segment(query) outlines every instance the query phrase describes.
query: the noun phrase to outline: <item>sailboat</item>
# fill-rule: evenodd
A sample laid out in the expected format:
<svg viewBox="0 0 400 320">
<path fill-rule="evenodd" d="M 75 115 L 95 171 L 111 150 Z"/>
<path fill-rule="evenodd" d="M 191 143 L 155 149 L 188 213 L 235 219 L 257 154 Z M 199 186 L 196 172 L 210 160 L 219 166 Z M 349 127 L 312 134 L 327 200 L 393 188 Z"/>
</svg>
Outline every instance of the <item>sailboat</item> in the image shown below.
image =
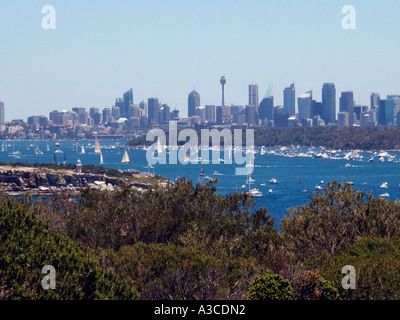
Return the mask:
<svg viewBox="0 0 400 320">
<path fill-rule="evenodd" d="M 85 150 L 84 145 L 81 145 L 81 152 L 79 153 L 84 154 L 85 154 Z"/>
<path fill-rule="evenodd" d="M 67 161 L 66 155 L 64 153 L 64 159 L 63 164 L 65 165 Z"/>
<path fill-rule="evenodd" d="M 95 138 L 95 146 L 94 153 L 97 154 L 101 154 L 101 151 L 99 143 L 97 136 Z"/>
<path fill-rule="evenodd" d="M 247 182 L 245 183 L 249 185 L 249 189 L 248 194 L 251 196 L 249 197 L 256 198 L 263 197 L 263 193 L 259 190 L 260 189 L 254 188 L 252 190 L 251 185 L 254 180 L 254 179 L 251 178 L 251 175 L 249 171 L 248 176 L 246 181 Z M 249 170 L 250 172 L 250 167 L 254 166 L 254 152 L 251 158 L 253 161 L 253 163 L 250 163 L 249 166 Z"/>
<path fill-rule="evenodd" d="M 50 148 L 48 144 L 47 145 L 46 151 L 49 152 L 50 150 Z"/>
<path fill-rule="evenodd" d="M 127 150 L 125 150 L 121 163 L 130 163 L 129 154 L 128 156 Z"/>
<path fill-rule="evenodd" d="M 99 164 L 104 164 L 103 157 L 102 153 L 100 151 L 100 160 Z"/>
</svg>

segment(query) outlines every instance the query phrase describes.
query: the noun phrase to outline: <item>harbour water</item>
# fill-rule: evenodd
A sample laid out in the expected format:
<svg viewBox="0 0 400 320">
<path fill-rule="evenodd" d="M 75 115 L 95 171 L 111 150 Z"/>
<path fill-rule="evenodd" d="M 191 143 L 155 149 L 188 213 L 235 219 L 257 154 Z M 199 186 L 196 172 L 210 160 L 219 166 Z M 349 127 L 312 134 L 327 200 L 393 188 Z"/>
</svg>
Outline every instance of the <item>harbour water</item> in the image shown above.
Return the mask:
<svg viewBox="0 0 400 320">
<path fill-rule="evenodd" d="M 329 151 L 319 148 L 305 148 L 301 147 L 285 148 L 256 148 L 252 188 L 257 188 L 263 193 L 263 197 L 255 198 L 256 208 L 265 206 L 278 223 L 283 216 L 287 208 L 307 203 L 311 194 L 315 191 L 317 186 L 323 187 L 325 183 L 335 180 L 341 182 L 348 181 L 352 183 L 354 188 L 373 193 L 377 196 L 384 196 L 392 200 L 400 199 L 400 152 L 357 152 Z M 141 149 L 128 149 L 130 163 L 121 163 L 124 152 L 125 141 L 100 141 L 101 149 L 104 163 L 100 164 L 100 155 L 94 152 L 94 141 L 80 141 L 77 149 L 74 141 L 60 141 L 58 146 L 55 141 L 5 141 L 0 152 L 0 162 L 53 163 L 54 159 L 59 163 L 76 163 L 79 158 L 84 165 L 89 164 L 124 170 L 133 169 L 146 172 L 152 172 L 173 180 L 181 176 L 185 176 L 197 183 L 201 169 L 201 164 L 169 164 L 163 165 L 157 164 L 150 168 L 146 159 L 146 151 Z M 235 175 L 236 164 L 225 164 L 222 160 L 220 164 L 204 164 L 204 182 L 209 178 L 218 179 L 218 193 L 222 195 L 238 191 L 248 190 L 246 183 L 247 177 Z M 387 189 L 383 184 L 387 181 Z M 220 156 L 223 160 L 223 151 Z"/>
</svg>

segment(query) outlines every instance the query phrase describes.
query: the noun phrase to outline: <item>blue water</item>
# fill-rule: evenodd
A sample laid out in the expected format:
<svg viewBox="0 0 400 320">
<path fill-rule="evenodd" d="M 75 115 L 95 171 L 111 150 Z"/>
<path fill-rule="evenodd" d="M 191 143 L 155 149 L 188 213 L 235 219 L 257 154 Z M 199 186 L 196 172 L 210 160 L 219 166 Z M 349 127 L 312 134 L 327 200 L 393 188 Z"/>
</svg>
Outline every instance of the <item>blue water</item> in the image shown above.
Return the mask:
<svg viewBox="0 0 400 320">
<path fill-rule="evenodd" d="M 265 196 L 256 199 L 256 207 L 267 207 L 272 216 L 279 222 L 283 216 L 287 208 L 307 203 L 316 186 L 334 180 L 342 182 L 346 180 L 354 182 L 354 188 L 367 191 L 371 191 L 378 196 L 387 192 L 391 201 L 400 198 L 400 162 L 400 152 L 389 152 L 395 161 L 389 162 L 380 162 L 376 154 L 372 163 L 367 161 L 373 154 L 362 152 L 358 153 L 364 158 L 352 160 L 295 157 L 290 157 L 282 155 L 267 154 L 261 155 L 258 151 L 255 155 L 255 165 L 252 177 L 255 181 L 252 186 L 261 190 Z M 99 155 L 94 154 L 94 141 L 80 141 L 79 144 L 85 146 L 86 154 L 80 154 L 75 151 L 74 141 L 60 141 L 60 147 L 56 147 L 55 142 L 51 141 L 41 141 L 37 142 L 29 141 L 6 141 L 7 152 L 0 152 L 0 162 L 10 162 L 52 163 L 54 151 L 62 149 L 63 153 L 56 153 L 57 162 L 62 163 L 65 155 L 68 163 L 75 163 L 79 159 L 85 164 L 99 165 Z M 120 164 L 124 150 L 117 147 L 125 145 L 126 141 L 100 141 L 104 160 L 103 166 L 122 170 L 133 169 L 146 172 L 149 170 L 146 158 L 146 151 L 139 149 L 132 149 L 128 151 L 131 162 L 127 164 Z M 218 193 L 224 195 L 232 192 L 246 190 L 242 187 L 246 182 L 246 176 L 239 176 L 235 175 L 236 164 L 227 165 L 222 162 L 218 164 L 209 164 L 204 166 L 204 176 L 218 179 Z M 185 176 L 197 182 L 201 168 L 201 164 L 190 164 L 164 165 L 156 164 L 150 171 L 173 180 L 180 176 Z M 313 150 L 317 153 L 319 149 L 300 148 L 293 150 L 297 153 Z M 11 151 L 21 151 L 21 157 L 17 158 L 10 156 Z M 40 148 L 43 154 L 34 154 L 34 144 Z M 388 189 L 379 188 L 383 182 L 388 182 Z M 278 179 L 278 184 L 272 184 L 268 181 L 272 178 Z M 279 152 L 280 148 L 267 148 L 268 152 L 272 150 Z M 339 152 L 336 154 L 343 158 L 344 152 Z M 222 174 L 217 176 L 212 174 L 216 171 Z M 48 144 L 51 151 L 45 151 Z M 265 182 L 266 186 L 259 186 Z M 351 168 L 345 165 L 352 164 Z M 269 193 L 270 188 L 273 192 Z"/>
</svg>

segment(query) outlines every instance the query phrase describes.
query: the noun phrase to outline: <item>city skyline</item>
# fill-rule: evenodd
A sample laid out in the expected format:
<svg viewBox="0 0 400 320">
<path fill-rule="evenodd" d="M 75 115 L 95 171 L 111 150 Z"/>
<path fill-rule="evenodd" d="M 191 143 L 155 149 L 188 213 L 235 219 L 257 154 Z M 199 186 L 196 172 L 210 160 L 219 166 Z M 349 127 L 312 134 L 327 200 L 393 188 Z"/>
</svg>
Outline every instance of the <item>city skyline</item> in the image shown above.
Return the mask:
<svg viewBox="0 0 400 320">
<path fill-rule="evenodd" d="M 116 4 L 105 1 L 51 1 L 57 13 L 56 30 L 43 30 L 41 23 L 43 2 L 34 1 L 4 1 L 0 13 L 0 32 L 2 40 L 0 55 L 0 99 L 5 102 L 7 121 L 29 114 L 45 114 L 54 109 L 69 109 L 73 107 L 86 107 L 111 108 L 114 102 L 113 97 L 120 96 L 120 88 L 134 88 L 136 102 L 155 97 L 186 114 L 188 93 L 194 88 L 202 95 L 202 105 L 220 105 L 221 87 L 217 81 L 222 74 L 226 76 L 225 105 L 245 104 L 248 99 L 248 83 L 258 83 L 260 101 L 267 91 L 269 84 L 273 85 L 276 105 L 283 105 L 283 96 L 279 93 L 291 83 L 295 82 L 297 93 L 313 90 L 315 99 L 321 101 L 320 84 L 325 83 L 336 83 L 337 102 L 341 92 L 352 90 L 357 103 L 368 106 L 371 92 L 380 92 L 382 97 L 399 93 L 396 76 L 400 68 L 394 62 L 400 51 L 400 45 L 395 40 L 400 24 L 397 17 L 400 10 L 397 2 L 393 0 L 383 2 L 354 0 L 352 4 L 356 10 L 356 30 L 345 30 L 342 26 L 342 9 L 348 1 L 323 2 L 310 0 L 300 7 L 295 0 L 266 2 L 261 0 L 229 2 L 225 0 L 217 1 L 193 1 L 185 3 L 176 0 L 139 2 L 123 1 Z M 256 44 L 256 50 L 247 50 Z"/>
</svg>

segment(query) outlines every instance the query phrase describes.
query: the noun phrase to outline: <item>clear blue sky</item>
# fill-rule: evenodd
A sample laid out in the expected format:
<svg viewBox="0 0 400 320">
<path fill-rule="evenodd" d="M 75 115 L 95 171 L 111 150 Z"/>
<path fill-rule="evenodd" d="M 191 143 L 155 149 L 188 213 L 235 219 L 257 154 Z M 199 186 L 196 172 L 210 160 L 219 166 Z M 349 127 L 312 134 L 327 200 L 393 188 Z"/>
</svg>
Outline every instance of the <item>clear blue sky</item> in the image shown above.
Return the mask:
<svg viewBox="0 0 400 320">
<path fill-rule="evenodd" d="M 276 106 L 282 103 L 282 90 L 294 80 L 297 95 L 312 89 L 316 99 L 321 100 L 321 90 L 323 82 L 334 82 L 339 96 L 340 91 L 353 90 L 355 99 L 363 104 L 368 104 L 371 91 L 379 91 L 384 98 L 388 94 L 400 94 L 400 2 L 396 0 L 304 0 L 246 0 L 145 0 L 141 1 L 127 0 L 111 1 L 107 0 L 50 0 L 46 1 L 28 0 L 2 0 L 0 4 L 0 100 L 5 100 L 6 120 L 25 118 L 29 115 L 46 115 L 53 110 L 70 109 L 75 106 L 109 108 L 128 88 L 133 88 L 135 104 L 149 97 L 158 97 L 161 101 L 179 109 L 182 115 L 187 115 L 187 95 L 194 88 L 201 94 L 201 105 L 221 103 L 219 78 L 223 73 L 227 79 L 225 92 L 227 104 L 248 104 L 248 83 L 259 83 L 260 100 L 272 83 Z M 343 30 L 342 25 L 342 7 L 349 4 L 356 8 L 357 30 Z M 56 30 L 42 30 L 42 7 L 48 4 L 56 8 Z"/>
</svg>

